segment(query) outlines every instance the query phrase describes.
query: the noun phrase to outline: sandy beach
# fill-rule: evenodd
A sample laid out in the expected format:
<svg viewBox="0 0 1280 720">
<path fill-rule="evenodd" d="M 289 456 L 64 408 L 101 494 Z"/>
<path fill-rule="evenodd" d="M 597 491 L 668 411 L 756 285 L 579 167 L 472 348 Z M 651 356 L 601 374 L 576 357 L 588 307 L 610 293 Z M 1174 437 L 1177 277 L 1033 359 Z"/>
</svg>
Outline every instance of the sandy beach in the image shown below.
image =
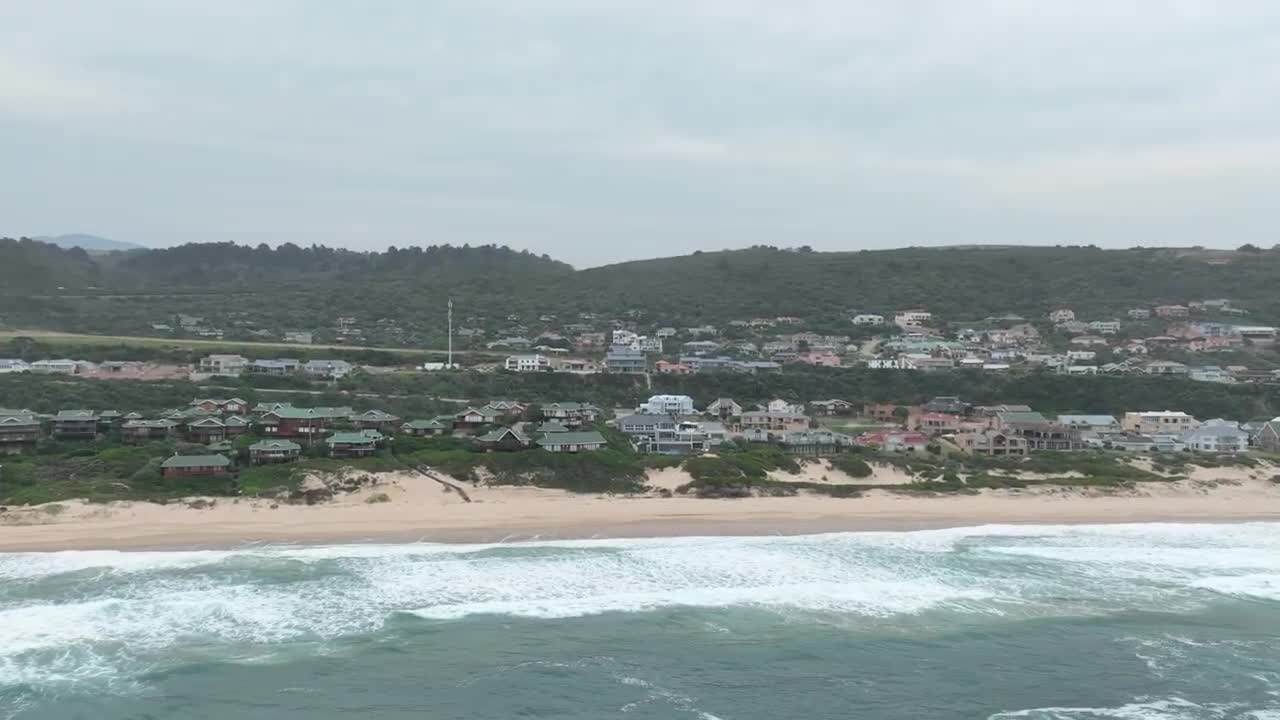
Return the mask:
<svg viewBox="0 0 1280 720">
<path fill-rule="evenodd" d="M 1280 521 L 1280 486 L 1270 481 L 1273 468 L 1253 469 L 1199 469 L 1187 480 L 1169 483 L 1146 483 L 1129 492 L 1039 485 L 1025 490 L 989 490 L 971 495 L 920 496 L 873 490 L 858 498 L 835 498 L 811 493 L 792 497 L 713 500 L 682 497 L 577 495 L 555 490 L 515 487 L 467 487 L 469 501 L 421 475 L 392 473 L 376 476 L 377 484 L 313 506 L 256 499 L 222 498 L 209 502 L 87 504 L 80 502 L 10 509 L 0 515 L 0 551 L 51 551 L 71 549 L 163 549 L 228 547 L 249 543 L 446 542 L 495 542 L 527 539 L 704 535 L 800 534 L 837 531 L 917 529 L 990 524 L 1060 524 L 1075 523 Z M 669 487 L 682 479 L 668 472 L 650 479 L 656 487 Z M 369 502 L 370 496 L 385 494 L 384 502 Z M 815 466 L 813 471 L 839 481 Z"/>
</svg>

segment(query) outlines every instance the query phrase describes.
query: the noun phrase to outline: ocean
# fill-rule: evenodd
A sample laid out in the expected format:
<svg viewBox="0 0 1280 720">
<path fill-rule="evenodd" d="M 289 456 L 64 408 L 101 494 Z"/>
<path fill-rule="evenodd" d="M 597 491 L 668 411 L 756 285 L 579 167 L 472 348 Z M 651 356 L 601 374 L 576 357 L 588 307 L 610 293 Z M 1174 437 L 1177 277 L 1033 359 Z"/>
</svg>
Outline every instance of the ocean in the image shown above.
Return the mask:
<svg viewBox="0 0 1280 720">
<path fill-rule="evenodd" d="M 560 541 L 497 545 L 427 544 L 251 547 L 226 551 L 0 553 L 0 719 L 412 719 L 496 718 L 767 720 L 974 718 L 978 719 L 1280 720 L 1280 523 L 1190 525 L 1018 526 L 784 537 L 728 537 Z"/>
</svg>

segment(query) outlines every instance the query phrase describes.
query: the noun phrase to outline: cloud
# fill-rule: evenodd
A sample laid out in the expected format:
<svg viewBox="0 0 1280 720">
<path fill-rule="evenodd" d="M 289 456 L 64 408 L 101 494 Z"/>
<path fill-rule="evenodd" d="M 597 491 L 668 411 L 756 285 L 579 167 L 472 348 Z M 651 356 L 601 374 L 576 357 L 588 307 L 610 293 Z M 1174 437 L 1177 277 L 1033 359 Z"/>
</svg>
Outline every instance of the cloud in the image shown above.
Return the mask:
<svg viewBox="0 0 1280 720">
<path fill-rule="evenodd" d="M 418 242 L 506 242 L 581 264 L 756 243 L 842 248 L 951 242 L 1056 242 L 1079 233 L 1109 246 L 1204 241 L 1202 235 L 1169 219 L 1190 214 L 1230 229 L 1221 244 L 1264 233 L 1271 214 L 1263 189 L 1275 183 L 1280 107 L 1280 7 L 1257 1 L 1177 0 L 1074 4 L 997 0 L 852 3 L 841 0 L 709 0 L 603 4 L 589 0 L 513 3 L 496 0 L 386 0 L 371 6 L 334 2 L 223 3 L 206 0 L 8 3 L 0 13 L 0 154 L 34 170 L 0 180 L 0 234 L 54 234 L 73 228 L 158 244 L 189 240 L 297 241 L 302 235 L 362 248 Z"/>
</svg>

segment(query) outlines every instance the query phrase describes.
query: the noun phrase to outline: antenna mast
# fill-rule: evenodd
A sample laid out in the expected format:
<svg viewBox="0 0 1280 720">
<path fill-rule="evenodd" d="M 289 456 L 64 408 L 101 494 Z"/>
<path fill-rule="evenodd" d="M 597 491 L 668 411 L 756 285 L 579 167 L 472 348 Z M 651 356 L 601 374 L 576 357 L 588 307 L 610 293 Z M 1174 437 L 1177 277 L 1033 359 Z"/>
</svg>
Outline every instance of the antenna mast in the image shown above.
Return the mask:
<svg viewBox="0 0 1280 720">
<path fill-rule="evenodd" d="M 448 329 L 448 347 L 447 364 L 446 369 L 453 369 L 453 324 L 452 320 L 453 312 L 453 301 L 449 297 L 447 305 Z"/>
</svg>

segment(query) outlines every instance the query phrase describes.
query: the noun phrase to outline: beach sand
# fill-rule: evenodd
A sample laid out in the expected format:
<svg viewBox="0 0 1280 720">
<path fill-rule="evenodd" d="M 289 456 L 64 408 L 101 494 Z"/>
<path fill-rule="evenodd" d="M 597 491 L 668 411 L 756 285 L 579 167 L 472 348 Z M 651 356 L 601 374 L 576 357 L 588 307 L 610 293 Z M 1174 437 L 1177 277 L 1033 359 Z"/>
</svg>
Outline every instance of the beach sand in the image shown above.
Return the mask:
<svg viewBox="0 0 1280 720">
<path fill-rule="evenodd" d="M 71 549 L 161 549 L 229 547 L 248 543 L 449 542 L 491 542 L 534 539 L 716 535 L 798 534 L 864 530 L 897 530 L 993 524 L 1042 524 L 1280 520 L 1280 486 L 1269 481 L 1273 470 L 1199 469 L 1185 481 L 1143 484 L 1131 492 L 1041 485 L 1023 490 L 988 490 L 972 495 L 919 496 L 873 490 L 858 498 L 835 498 L 811 493 L 790 497 L 713 500 L 682 497 L 577 495 L 560 491 L 518 487 L 465 487 L 471 501 L 416 473 L 390 473 L 377 476 L 379 484 L 312 506 L 261 500 L 221 498 L 196 508 L 189 503 L 60 503 L 55 507 L 10 508 L 0 515 L 0 551 L 47 551 Z M 665 470 L 650 478 L 655 485 L 671 489 L 689 480 L 679 471 Z M 814 466 L 813 472 L 835 481 L 830 471 Z M 370 496 L 386 493 L 386 502 L 368 502 Z"/>
</svg>

